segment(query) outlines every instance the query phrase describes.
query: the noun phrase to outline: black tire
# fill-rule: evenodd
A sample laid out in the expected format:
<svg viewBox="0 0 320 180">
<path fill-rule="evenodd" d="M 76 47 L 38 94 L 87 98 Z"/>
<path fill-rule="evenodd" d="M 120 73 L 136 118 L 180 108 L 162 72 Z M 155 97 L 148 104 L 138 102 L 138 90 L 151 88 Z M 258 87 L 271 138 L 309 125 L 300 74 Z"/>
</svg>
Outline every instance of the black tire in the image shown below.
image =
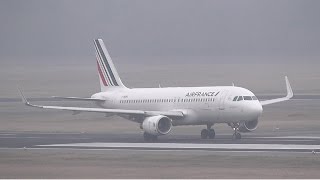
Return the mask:
<svg viewBox="0 0 320 180">
<path fill-rule="evenodd" d="M 241 134 L 239 133 L 235 133 L 234 135 L 233 133 L 232 139 L 235 140 L 240 140 L 241 138 Z"/>
<path fill-rule="evenodd" d="M 158 140 L 158 136 L 154 135 L 150 135 L 153 137 L 151 138 L 152 142 L 156 142 Z"/>
<path fill-rule="evenodd" d="M 144 132 L 143 136 L 144 138 L 145 143 L 146 142 L 150 142 L 151 140 L 151 138 L 149 134 L 145 132 Z"/>
<path fill-rule="evenodd" d="M 236 133 L 236 139 L 239 140 L 241 139 L 241 134 L 240 133 Z"/>
<path fill-rule="evenodd" d="M 232 136 L 232 140 L 236 140 L 236 134 L 233 134 Z"/>
<path fill-rule="evenodd" d="M 207 129 L 203 129 L 201 132 L 201 139 L 207 139 L 208 138 L 208 134 L 209 134 Z"/>
<path fill-rule="evenodd" d="M 208 132 L 208 136 L 210 139 L 214 139 L 215 137 L 215 133 L 214 129 L 210 129 Z"/>
<path fill-rule="evenodd" d="M 144 132 L 143 137 L 144 135 L 144 141 L 147 142 L 153 142 L 157 141 L 158 137 L 159 136 L 154 135 Z"/>
</svg>

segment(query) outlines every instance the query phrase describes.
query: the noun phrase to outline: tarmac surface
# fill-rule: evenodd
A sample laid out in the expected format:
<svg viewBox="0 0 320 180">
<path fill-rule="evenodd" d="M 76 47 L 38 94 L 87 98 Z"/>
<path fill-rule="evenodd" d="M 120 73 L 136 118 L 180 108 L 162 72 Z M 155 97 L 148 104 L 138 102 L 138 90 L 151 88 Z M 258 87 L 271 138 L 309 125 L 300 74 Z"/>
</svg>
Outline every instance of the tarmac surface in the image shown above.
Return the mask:
<svg viewBox="0 0 320 180">
<path fill-rule="evenodd" d="M 195 126 L 173 127 L 172 132 L 165 136 L 161 136 L 156 143 L 144 143 L 142 135 L 142 131 L 137 124 L 117 117 L 105 117 L 101 114 L 85 113 L 74 116 L 69 112 L 59 111 L 47 111 L 27 107 L 17 101 L 0 101 L 0 178 L 320 178 L 320 123 L 319 119 L 320 105 L 320 100 L 306 100 L 302 99 L 294 100 L 265 107 L 257 130 L 250 133 L 242 133 L 242 139 L 237 141 L 231 140 L 232 132 L 231 128 L 223 124 L 217 124 L 213 126 L 216 132 L 216 139 L 200 140 L 200 132 L 203 126 Z M 56 104 L 73 107 L 75 102 L 66 102 L 60 101 L 50 102 L 45 99 L 35 104 Z M 76 106 L 91 106 L 91 104 L 76 102 Z"/>
<path fill-rule="evenodd" d="M 243 139 L 236 141 L 230 139 L 231 135 L 217 135 L 216 139 L 201 140 L 197 135 L 177 135 L 160 137 L 157 143 L 144 143 L 141 134 L 81 133 L 21 133 L 7 132 L 0 134 L 0 178 L 319 178 L 320 156 L 320 134 L 310 135 L 289 136 L 261 135 L 256 136 L 244 135 Z"/>
<path fill-rule="evenodd" d="M 147 150 L 183 150 L 187 151 L 192 150 L 221 151 L 261 151 L 265 152 L 272 151 L 299 152 L 309 152 L 320 153 L 320 134 L 317 136 L 275 136 L 271 134 L 268 136 L 245 136 L 240 140 L 232 140 L 229 135 L 221 135 L 216 137 L 216 139 L 201 139 L 197 136 L 187 135 L 174 136 L 163 138 L 160 137 L 158 141 L 153 143 L 144 143 L 141 134 L 125 134 L 121 135 L 117 134 L 98 134 L 76 133 L 0 133 L 0 148 L 26 148 L 30 149 L 51 148 L 61 149 L 65 148 L 82 149 L 124 149 Z"/>
</svg>

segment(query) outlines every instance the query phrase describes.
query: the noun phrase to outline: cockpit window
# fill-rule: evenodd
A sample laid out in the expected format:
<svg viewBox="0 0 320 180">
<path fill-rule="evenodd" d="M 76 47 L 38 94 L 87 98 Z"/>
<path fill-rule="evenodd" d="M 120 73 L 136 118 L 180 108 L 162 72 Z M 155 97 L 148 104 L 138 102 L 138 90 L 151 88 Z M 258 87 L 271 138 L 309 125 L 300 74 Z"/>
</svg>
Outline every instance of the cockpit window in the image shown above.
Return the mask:
<svg viewBox="0 0 320 180">
<path fill-rule="evenodd" d="M 252 97 L 250 96 L 243 96 L 244 100 L 252 100 Z"/>
<path fill-rule="evenodd" d="M 242 101 L 243 99 L 242 95 L 241 97 L 240 95 L 237 100 L 238 101 Z"/>
<path fill-rule="evenodd" d="M 236 101 L 238 97 L 239 96 L 235 96 L 233 100 L 234 101 Z"/>
<path fill-rule="evenodd" d="M 259 99 L 255 96 L 252 96 L 252 100 L 257 100 Z"/>
</svg>

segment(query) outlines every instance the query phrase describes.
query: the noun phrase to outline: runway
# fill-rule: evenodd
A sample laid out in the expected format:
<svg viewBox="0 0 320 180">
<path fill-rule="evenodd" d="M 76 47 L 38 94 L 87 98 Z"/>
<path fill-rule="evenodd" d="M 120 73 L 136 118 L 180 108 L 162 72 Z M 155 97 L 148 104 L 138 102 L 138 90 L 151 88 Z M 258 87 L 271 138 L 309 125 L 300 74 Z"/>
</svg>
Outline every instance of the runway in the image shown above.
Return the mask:
<svg viewBox="0 0 320 180">
<path fill-rule="evenodd" d="M 220 135 L 215 139 L 211 139 L 201 140 L 198 136 L 188 135 L 179 135 L 164 137 L 160 137 L 159 141 L 154 143 L 145 143 L 139 133 L 135 134 L 97 134 L 75 133 L 0 133 L 0 148 L 17 148 L 40 149 L 84 149 L 88 150 L 93 149 L 133 150 L 148 151 L 146 150 L 161 151 L 168 150 L 191 151 L 224 151 L 229 152 L 233 151 L 242 152 L 258 151 L 265 152 L 313 152 L 315 153 L 320 152 L 320 136 L 272 136 L 271 134 L 268 136 L 252 136 L 246 135 L 240 140 L 234 141 L 230 139 L 230 135 Z"/>
</svg>

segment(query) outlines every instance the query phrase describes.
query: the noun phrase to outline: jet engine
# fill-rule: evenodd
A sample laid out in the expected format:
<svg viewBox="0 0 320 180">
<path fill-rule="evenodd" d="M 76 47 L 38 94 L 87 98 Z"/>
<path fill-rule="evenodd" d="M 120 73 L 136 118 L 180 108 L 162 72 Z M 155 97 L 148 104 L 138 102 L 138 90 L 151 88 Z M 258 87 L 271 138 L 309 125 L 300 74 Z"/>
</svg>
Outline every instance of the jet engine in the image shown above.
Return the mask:
<svg viewBox="0 0 320 180">
<path fill-rule="evenodd" d="M 146 118 L 145 119 L 142 124 L 142 127 L 145 132 L 154 135 L 164 135 L 169 133 L 171 129 L 172 125 L 172 120 L 169 118 L 165 116 L 159 115 L 155 116 L 151 116 Z"/>
<path fill-rule="evenodd" d="M 249 121 L 248 121 L 241 123 L 239 127 L 239 131 L 242 132 L 249 132 L 253 131 L 257 128 L 258 124 L 258 119 L 255 120 Z"/>
</svg>

